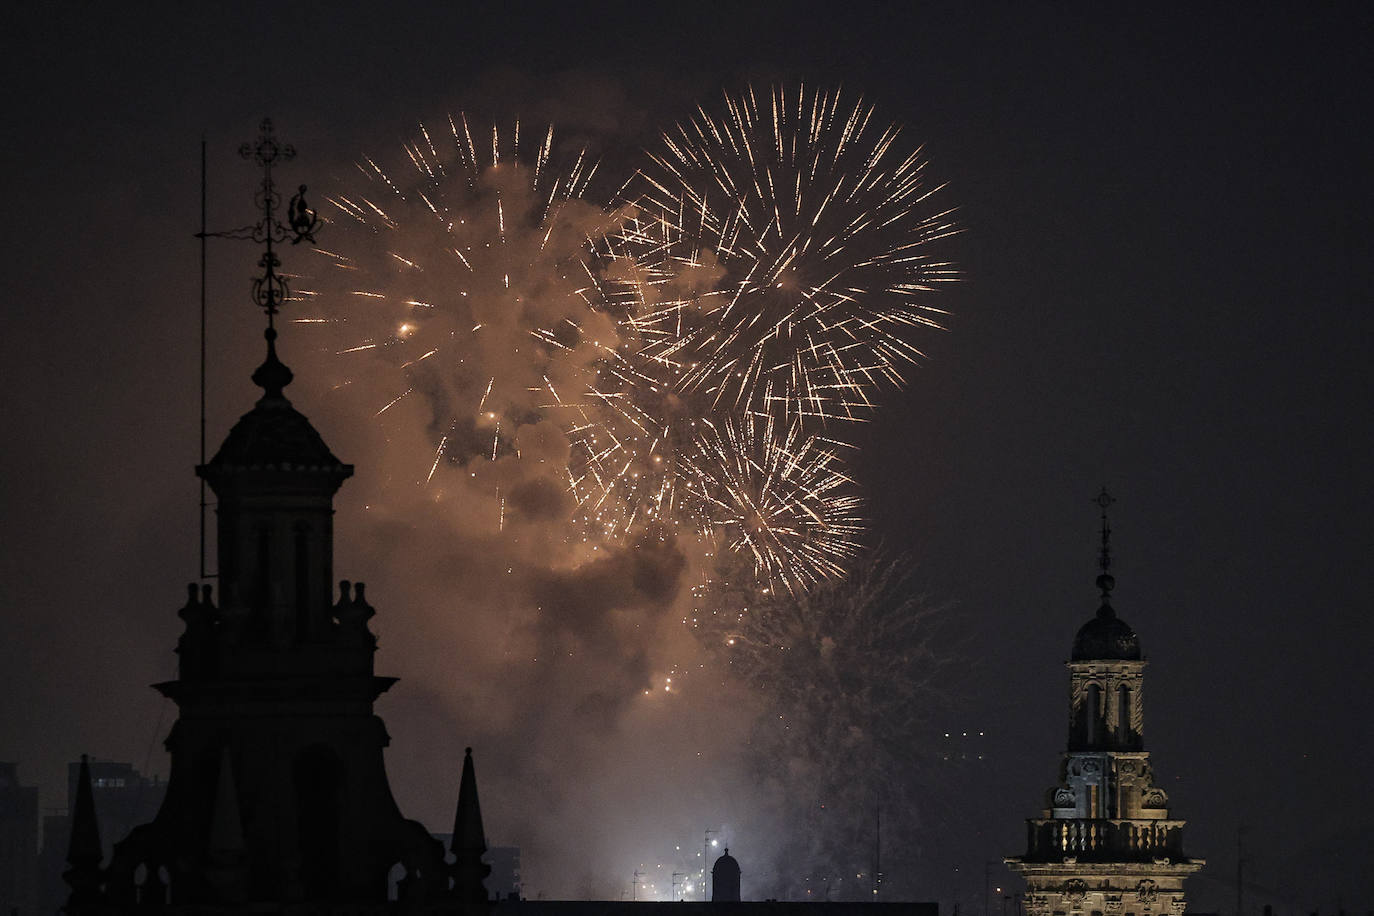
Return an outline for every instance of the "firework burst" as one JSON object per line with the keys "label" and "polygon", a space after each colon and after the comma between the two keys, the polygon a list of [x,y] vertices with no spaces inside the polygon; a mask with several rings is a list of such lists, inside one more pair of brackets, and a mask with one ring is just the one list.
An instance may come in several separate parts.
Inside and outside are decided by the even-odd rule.
{"label": "firework burst", "polygon": [[595,168],[581,150],[562,155],[549,128],[521,144],[520,128],[475,132],[462,116],[406,145],[399,168],[361,161],[361,186],[328,197],[338,238],[326,252],[330,311],[306,320],[336,329],[340,357],[369,367],[379,417],[406,413],[426,424],[433,451],[417,456],[414,477],[426,485],[449,466],[492,477],[498,494],[513,475],[483,469],[537,455],[573,495],[586,538],[632,543],[649,536],[697,538],[713,553],[747,556],[759,583],[797,589],[840,573],[857,550],[859,501],[836,453],[844,438],[834,421],[863,419],[880,384],[895,384],[921,353],[908,338],[914,328],[940,326],[931,294],[955,272],[929,252],[932,243],[953,232],[947,212],[933,206],[919,150],[902,152],[897,127],[880,125],[870,105],[831,93],[780,89],[726,98],[723,114],[699,113],[667,133],[650,163],[622,188],[619,210],[583,199]]}
{"label": "firework burst", "polygon": [[935,206],[920,150],[902,152],[899,127],[880,123],[869,103],[843,100],[840,93],[778,88],[763,96],[752,89],[724,100],[724,113],[699,112],[670,131],[625,193],[640,213],[615,240],[638,264],[632,321],[644,355],[679,393],[706,401],[712,410],[745,411],[805,422],[861,419],[869,412],[877,386],[900,383],[903,370],[922,355],[907,338],[913,328],[939,328],[942,310],[931,304],[933,290],[956,276],[949,263],[930,253],[931,244],[954,232],[949,211]]}
{"label": "firework burst", "polygon": [[821,578],[838,575],[857,549],[862,526],[854,483],[844,472],[833,445],[793,424],[785,426],[773,417],[748,414],[735,417],[704,409],[700,399],[685,397],[656,375],[663,367],[630,346],[602,367],[598,388],[589,395],[602,409],[581,413],[597,420],[571,429],[574,489],[596,529],[605,537],[624,540],[649,531],[691,535],[708,543],[712,552],[740,553],[752,561],[756,580],[765,586],[804,587]]}
{"label": "firework burst", "polygon": [[695,495],[703,506],[717,538],[726,550],[751,557],[758,578],[769,585],[779,581],[788,588],[809,585],[822,577],[842,575],[845,563],[857,550],[859,500],[852,492],[852,481],[837,469],[835,455],[812,437],[802,437],[796,425],[781,433],[772,418],[747,417],[709,426],[699,438],[690,465]]}
{"label": "firework burst", "polygon": [[[475,133],[462,115],[436,134],[421,126],[419,140],[406,146],[403,167],[389,171],[370,158],[358,164],[364,183],[355,191],[330,195],[337,250],[319,251],[333,269],[319,280],[337,307],[326,316],[303,320],[331,325],[340,332],[337,353],[347,360],[373,356],[392,369],[375,411],[380,416],[416,400],[428,415],[435,451],[417,466],[417,476],[428,482],[445,462],[464,465],[477,456],[493,460],[520,453],[520,431],[533,429],[553,411],[577,413],[581,393],[591,388],[598,362],[615,352],[618,340],[614,323],[589,303],[596,291],[583,258],[588,240],[608,231],[615,218],[581,198],[595,170],[582,151],[560,158],[551,127],[522,148],[519,124],[503,136],[496,128]],[[577,422],[558,415],[552,420],[560,426]]]}

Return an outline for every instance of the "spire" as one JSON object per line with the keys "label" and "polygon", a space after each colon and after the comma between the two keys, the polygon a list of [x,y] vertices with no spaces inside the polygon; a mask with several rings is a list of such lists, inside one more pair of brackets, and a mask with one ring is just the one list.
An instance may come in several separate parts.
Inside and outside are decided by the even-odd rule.
{"label": "spire", "polygon": [[1113,613],[1109,601],[1111,592],[1114,586],[1114,578],[1109,571],[1111,566],[1110,547],[1110,528],[1107,515],[1107,508],[1116,501],[1103,486],[1102,492],[1092,501],[1101,508],[1101,549],[1099,557],[1100,574],[1095,582],[1101,591],[1102,607],[1099,612]]}
{"label": "spire", "polygon": [[69,906],[101,903],[101,869],[102,849],[90,778],[89,758],[82,754],[77,785],[77,794],[71,818],[71,836],[67,858],[70,867],[64,874],[64,878],[72,889],[68,902]]}
{"label": "spire", "polygon": [[478,798],[472,754],[472,747],[466,748],[450,849],[454,854],[455,860],[452,866],[454,879],[454,893],[462,903],[486,903],[488,899],[483,881],[490,872],[490,866],[483,863],[480,858],[487,851]]}

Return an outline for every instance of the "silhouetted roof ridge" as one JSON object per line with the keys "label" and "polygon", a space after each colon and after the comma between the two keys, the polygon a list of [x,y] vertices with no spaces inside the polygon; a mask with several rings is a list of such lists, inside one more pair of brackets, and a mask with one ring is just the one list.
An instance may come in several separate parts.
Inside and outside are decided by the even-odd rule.
{"label": "silhouetted roof ridge", "polygon": [[270,328],[266,330],[267,356],[253,374],[253,381],[265,390],[252,410],[242,416],[231,430],[218,451],[206,467],[216,469],[307,469],[336,471],[346,476],[352,472],[352,466],[342,463],[332,452],[307,418],[293,407],[282,391],[294,379],[291,370],[277,358],[274,343],[276,332]]}

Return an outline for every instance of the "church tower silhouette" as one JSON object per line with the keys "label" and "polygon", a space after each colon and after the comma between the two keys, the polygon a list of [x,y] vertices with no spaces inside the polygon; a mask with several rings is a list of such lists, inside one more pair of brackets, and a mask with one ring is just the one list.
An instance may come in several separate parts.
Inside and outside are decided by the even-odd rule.
{"label": "church tower silhouette", "polygon": [[1028,848],[1024,856],[1006,859],[1006,864],[1026,881],[1026,916],[1183,916],[1186,906],[1182,882],[1206,863],[1184,853],[1182,837],[1184,821],[1171,817],[1165,792],[1154,785],[1152,768],[1143,741],[1143,672],[1146,665],[1136,633],[1111,607],[1110,533],[1105,510],[1113,501],[1104,489],[1095,502],[1102,508],[1101,572],[1097,580],[1102,602],[1097,612],[1076,634],[1070,658],[1070,722],[1068,744],[1061,768],[1061,784],[1049,790],[1043,817],[1028,819]]}
{"label": "church tower silhouette", "polygon": [[213,458],[195,470],[217,496],[219,602],[208,586],[188,586],[177,679],[154,686],[177,704],[179,716],[165,742],[172,763],[165,800],[154,820],[115,845],[110,864],[102,869],[93,806],[78,803],[74,815],[68,914],[80,916],[167,907],[257,908],[299,904],[318,909],[386,905],[394,867],[404,870],[397,890],[403,901],[425,902],[430,909],[464,909],[484,903],[482,853],[485,849],[470,752],[465,762],[457,819],[464,838],[456,864],[445,864],[443,848],[419,822],[404,819],[391,794],[382,756],[390,738],[373,704],[396,680],[374,674],[375,639],[367,624],[373,613],[363,583],[333,585],[333,497],[354,468],[340,461],[284,393],[293,375],[278,357],[272,316],[286,295],[271,245],[301,224],[313,228],[301,189],[289,229],[274,219],[271,165],[283,152],[265,121],[256,154],[264,169],[266,254],[258,301],[267,311],[266,358],[252,376],[264,394],[234,426]]}

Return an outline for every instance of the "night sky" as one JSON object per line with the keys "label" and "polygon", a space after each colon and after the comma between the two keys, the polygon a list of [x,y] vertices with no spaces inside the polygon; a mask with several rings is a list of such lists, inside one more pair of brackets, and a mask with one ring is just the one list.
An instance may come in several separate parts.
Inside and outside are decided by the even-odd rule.
{"label": "night sky", "polygon": [[[801,80],[864,94],[921,145],[964,232],[944,247],[965,279],[942,297],[950,330],[920,338],[928,357],[902,391],[886,391],[851,468],[870,500],[872,539],[912,553],[927,593],[954,606],[944,730],[983,732],[983,756],[928,789],[958,815],[929,848],[927,896],[978,914],[985,864],[1022,851],[1025,817],[1037,814],[1066,739],[1067,658],[1074,631],[1096,610],[1097,490],[1113,491],[1114,606],[1139,633],[1146,656],[1146,743],[1192,850],[1210,863],[1189,885],[1194,910],[1233,910],[1237,830],[1244,825],[1249,897],[1292,913],[1367,909],[1374,896],[1370,715],[1374,702],[1369,457],[1374,446],[1367,348],[1371,333],[1370,12],[1359,4],[1112,14],[1068,5],[982,9],[856,4],[564,6],[505,13],[438,6],[288,3],[49,8],[4,14],[6,234],[1,550],[0,751],[52,808],[65,805],[65,763],[85,751],[166,775],[160,744],[176,712],[145,685],[173,677],[182,588],[196,576],[199,155],[209,142],[211,228],[248,224],[256,175],[236,154],[266,114],[299,153],[283,182],[344,182],[359,156],[394,156],[417,128],[452,112],[554,125],[619,170],[676,120],[740,87]],[[763,847],[737,784],[703,801],[740,725],[703,690],[672,715],[629,711],[573,751],[546,815],[525,806],[521,754],[541,754],[567,724],[482,682],[483,620],[419,609],[437,581],[424,554],[426,519],[374,521],[365,505],[387,474],[376,428],[357,401],[331,396],[326,355],[288,326],[281,351],[300,379],[288,393],[357,475],[338,497],[336,575],[368,581],[382,642],[377,671],[403,679],[379,704],[393,738],[387,762],[402,811],[447,830],[464,744],[475,744],[488,839],[524,849],[527,891],[614,894],[670,821],[685,845],[726,823],[749,890],[750,846]],[[245,297],[257,252],[228,242],[211,250],[209,448],[252,403],[261,321]]]}

